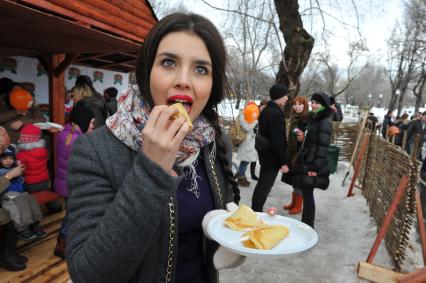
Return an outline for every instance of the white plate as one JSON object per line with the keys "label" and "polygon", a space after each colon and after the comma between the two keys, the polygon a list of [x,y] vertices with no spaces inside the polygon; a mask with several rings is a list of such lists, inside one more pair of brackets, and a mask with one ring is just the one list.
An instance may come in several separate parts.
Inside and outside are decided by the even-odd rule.
{"label": "white plate", "polygon": [[316,244],[318,240],[318,235],[311,227],[306,224],[294,219],[280,215],[270,216],[266,213],[257,213],[261,219],[269,224],[278,224],[283,225],[289,228],[289,236],[283,239],[280,243],[270,250],[262,250],[249,248],[245,247],[241,241],[236,241],[246,232],[232,230],[224,224],[224,220],[234,213],[230,212],[216,216],[212,219],[210,221],[207,228],[207,232],[210,236],[210,237],[221,245],[238,254],[253,257],[273,257],[278,258],[285,257],[308,250]]}
{"label": "white plate", "polygon": [[55,128],[61,130],[63,130],[63,126],[59,124],[51,122],[41,122],[33,124],[43,130],[47,130],[51,128]]}

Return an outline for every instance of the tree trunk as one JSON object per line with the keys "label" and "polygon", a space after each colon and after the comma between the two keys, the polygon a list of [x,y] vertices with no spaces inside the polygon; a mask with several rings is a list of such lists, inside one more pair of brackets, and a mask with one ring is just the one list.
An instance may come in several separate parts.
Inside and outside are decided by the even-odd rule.
{"label": "tree trunk", "polygon": [[300,78],[309,59],[314,45],[314,39],[303,27],[303,23],[299,11],[298,0],[274,0],[275,5],[279,19],[280,25],[280,29],[283,34],[286,45],[281,60],[278,73],[276,78],[276,82],[287,86],[289,90],[289,99],[290,101],[297,95],[300,88]]}

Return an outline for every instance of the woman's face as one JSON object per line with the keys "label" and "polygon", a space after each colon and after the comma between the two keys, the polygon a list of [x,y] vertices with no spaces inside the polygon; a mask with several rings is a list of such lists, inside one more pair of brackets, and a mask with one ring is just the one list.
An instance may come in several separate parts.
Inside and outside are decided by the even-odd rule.
{"label": "woman's face", "polygon": [[293,106],[294,111],[299,114],[303,112],[304,110],[304,104],[303,104],[298,101],[297,100]]}
{"label": "woman's face", "polygon": [[181,102],[189,114],[192,122],[198,117],[204,108],[209,98],[211,92],[213,80],[212,67],[211,59],[207,49],[201,38],[194,34],[182,31],[168,33],[160,42],[150,75],[150,88],[153,100],[155,105],[170,105],[176,102]]}
{"label": "woman's face", "polygon": [[321,104],[314,100],[312,100],[311,103],[311,107],[314,112],[318,111],[317,110],[321,108]]}

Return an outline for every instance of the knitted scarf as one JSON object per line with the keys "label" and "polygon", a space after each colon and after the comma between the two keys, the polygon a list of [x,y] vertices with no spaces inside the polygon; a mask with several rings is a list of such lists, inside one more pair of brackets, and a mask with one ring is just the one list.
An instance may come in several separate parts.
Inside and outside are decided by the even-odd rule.
{"label": "knitted scarf", "polygon": [[[134,151],[139,151],[142,147],[142,142],[141,133],[149,117],[149,109],[147,103],[143,100],[141,95],[137,86],[134,84],[117,97],[118,103],[117,112],[106,120],[106,125],[116,137]],[[175,164],[184,169],[185,174],[190,175],[191,181],[191,187],[187,190],[193,193],[198,198],[200,193],[197,182],[198,177],[195,170],[197,158],[201,148],[215,140],[215,133],[213,128],[206,118],[200,115],[193,123],[193,128],[184,139],[177,154]],[[215,153],[215,147],[211,152]]]}

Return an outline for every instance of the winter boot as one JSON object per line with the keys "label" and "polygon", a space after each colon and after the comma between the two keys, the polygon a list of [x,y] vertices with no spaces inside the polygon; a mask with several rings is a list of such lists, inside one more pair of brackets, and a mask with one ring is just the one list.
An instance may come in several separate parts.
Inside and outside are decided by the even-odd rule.
{"label": "winter boot", "polygon": [[292,192],[292,198],[290,204],[286,205],[283,206],[283,209],[288,210],[292,209],[295,206],[296,202],[296,196],[297,196],[295,192]]}
{"label": "winter boot", "polygon": [[250,182],[248,181],[246,177],[239,177],[241,176],[237,177],[237,180],[238,186],[247,187],[249,187],[250,186]]}
{"label": "winter boot", "polygon": [[251,178],[256,181],[260,180],[259,179],[255,174],[256,162],[251,162],[250,164],[250,168]]}
{"label": "winter boot", "polygon": [[31,229],[31,232],[37,236],[39,238],[43,238],[47,236],[47,233],[44,231],[43,231],[41,227],[40,227],[38,222],[34,222],[34,223],[30,225]]}
{"label": "winter boot", "polygon": [[13,252],[9,251],[7,249],[1,252],[0,253],[0,266],[2,266],[6,269],[12,271],[17,271],[24,270],[26,267],[27,266],[23,263],[18,261]]}
{"label": "winter boot", "polygon": [[66,241],[64,236],[58,234],[57,243],[55,247],[54,254],[55,255],[63,259],[65,259],[65,249]]}
{"label": "winter boot", "polygon": [[294,215],[294,214],[298,214],[302,212],[303,202],[303,196],[295,194],[296,201],[295,199],[295,205],[294,207],[290,209],[289,214]]}
{"label": "winter boot", "polygon": [[7,224],[6,223],[2,241],[0,241],[0,265],[9,270],[13,271],[17,271],[22,270],[26,268],[26,266],[19,255],[18,256],[16,252],[17,238],[17,233],[14,226],[11,222]]}
{"label": "winter boot", "polygon": [[301,222],[302,222],[310,226],[314,229],[315,211],[315,209],[306,209],[306,207],[303,209]]}

